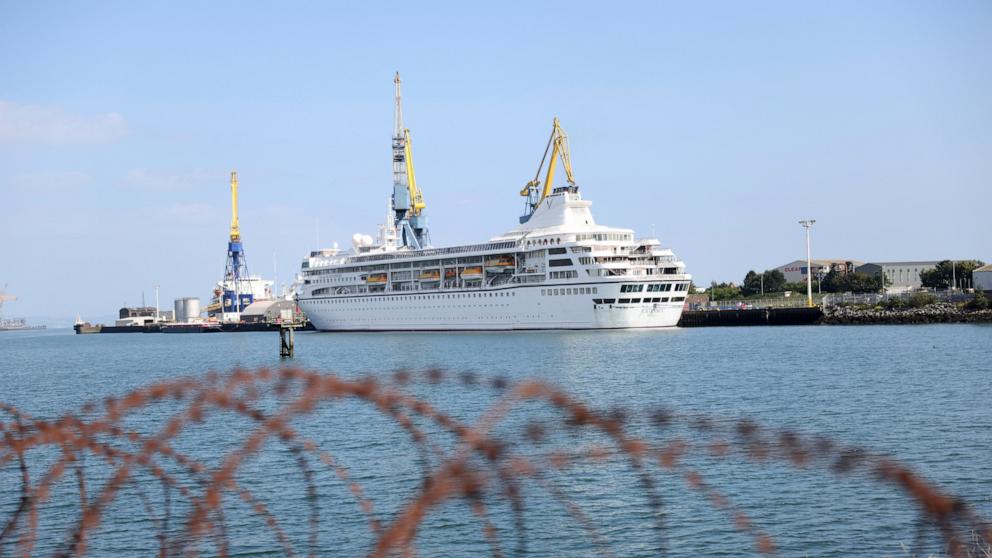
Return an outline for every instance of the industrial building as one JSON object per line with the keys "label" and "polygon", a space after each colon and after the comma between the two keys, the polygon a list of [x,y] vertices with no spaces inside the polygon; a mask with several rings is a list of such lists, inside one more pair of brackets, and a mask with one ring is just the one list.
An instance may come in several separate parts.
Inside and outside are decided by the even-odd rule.
{"label": "industrial building", "polygon": [[905,262],[871,262],[858,266],[855,271],[873,276],[883,276],[885,280],[885,292],[903,292],[917,289],[922,287],[921,272],[936,268],[938,261],[907,261]]}
{"label": "industrial building", "polygon": [[[822,277],[828,273],[833,269],[843,273],[852,272],[864,262],[855,260],[845,259],[812,259],[812,265],[814,273],[814,277]],[[784,275],[786,282],[798,282],[806,280],[807,272],[807,262],[804,258],[803,260],[796,260],[787,264],[774,268]]]}
{"label": "industrial building", "polygon": [[[159,311],[153,307],[122,307],[119,311],[119,317],[115,322],[115,326],[142,326],[160,322],[173,320],[173,313],[170,311]],[[158,316],[156,319],[156,312]]]}
{"label": "industrial building", "polygon": [[246,307],[241,313],[241,321],[245,323],[272,323],[295,322],[299,321],[299,313],[294,300],[280,299],[255,302]]}
{"label": "industrial building", "polygon": [[981,290],[992,293],[992,263],[975,269],[972,274],[973,285],[976,290]]}

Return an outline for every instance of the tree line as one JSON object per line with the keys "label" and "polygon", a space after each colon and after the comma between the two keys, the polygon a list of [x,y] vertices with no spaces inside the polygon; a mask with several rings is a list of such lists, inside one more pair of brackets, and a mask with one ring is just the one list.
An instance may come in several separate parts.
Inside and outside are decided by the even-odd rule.
{"label": "tree line", "polygon": [[[708,291],[711,300],[727,300],[751,297],[762,294],[771,294],[789,291],[805,293],[807,289],[806,281],[788,282],[781,271],[774,269],[758,273],[753,270],[748,271],[741,283],[725,282],[720,283],[712,282]],[[844,272],[832,269],[821,278],[813,277],[812,284],[813,292],[838,293],[848,292],[855,293],[878,292],[891,283],[880,274],[874,275],[861,272]],[[953,282],[956,288],[968,288],[973,286],[972,277],[973,270],[985,264],[979,260],[945,260],[940,262],[933,268],[920,273],[922,286],[926,288],[947,289]]]}

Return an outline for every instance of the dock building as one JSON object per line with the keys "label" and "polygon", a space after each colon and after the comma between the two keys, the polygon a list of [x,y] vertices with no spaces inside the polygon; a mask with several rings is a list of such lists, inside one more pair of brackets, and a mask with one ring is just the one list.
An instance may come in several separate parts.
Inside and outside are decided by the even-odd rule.
{"label": "dock building", "polygon": [[975,269],[972,274],[973,283],[976,290],[981,290],[992,293],[992,263]]}
{"label": "dock building", "polygon": [[921,273],[936,267],[939,262],[935,261],[906,261],[902,262],[871,262],[863,264],[857,267],[857,272],[873,276],[884,276],[886,285],[884,291],[894,293],[910,291],[922,287]]}
{"label": "dock building", "polygon": [[[844,273],[853,272],[862,262],[857,260],[845,259],[813,259],[812,262],[814,277],[822,277],[828,273],[833,269]],[[794,261],[775,268],[784,275],[786,282],[796,282],[805,281],[807,276],[807,261],[805,259]]]}

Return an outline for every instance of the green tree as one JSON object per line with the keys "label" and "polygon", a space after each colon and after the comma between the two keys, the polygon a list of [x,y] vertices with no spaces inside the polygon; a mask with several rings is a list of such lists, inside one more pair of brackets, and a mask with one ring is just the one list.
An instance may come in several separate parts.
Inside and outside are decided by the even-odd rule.
{"label": "green tree", "polygon": [[[782,291],[791,291],[797,293],[805,294],[807,290],[807,283],[804,279],[803,281],[791,282],[783,284]],[[814,277],[812,281],[812,290],[814,293],[818,292],[819,284],[818,279]]]}
{"label": "green tree", "polygon": [[761,292],[761,288],[762,276],[758,274],[754,271],[750,269],[747,273],[740,287],[740,294],[746,297],[758,294]]}
{"label": "green tree", "polygon": [[728,300],[742,297],[741,296],[741,289],[732,283],[720,283],[712,282],[709,291],[710,299],[715,301],[720,300]]}
{"label": "green tree", "polygon": [[955,288],[969,287],[973,285],[972,274],[973,270],[985,264],[979,260],[942,260],[935,268],[923,271],[920,274],[922,285],[927,288],[948,289],[952,283],[952,277],[956,282]]}
{"label": "green tree", "polygon": [[834,293],[845,292],[861,293],[868,292],[876,292],[882,289],[880,277],[858,272],[850,273],[838,272],[832,269],[823,279],[821,287],[824,292]]}
{"label": "green tree", "polygon": [[767,270],[759,274],[752,270],[746,274],[740,288],[741,293],[744,297],[757,295],[763,293],[772,293],[781,292],[786,282],[785,278],[782,272],[778,270]]}
{"label": "green tree", "polygon": [[763,273],[764,293],[774,293],[781,292],[786,283],[786,280],[783,273],[776,269],[774,270],[767,270]]}

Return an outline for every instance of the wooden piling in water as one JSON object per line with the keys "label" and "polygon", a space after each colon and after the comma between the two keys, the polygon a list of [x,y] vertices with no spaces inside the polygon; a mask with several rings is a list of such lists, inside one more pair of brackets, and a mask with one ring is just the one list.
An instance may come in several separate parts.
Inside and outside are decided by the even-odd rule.
{"label": "wooden piling in water", "polygon": [[290,326],[280,326],[280,357],[293,357],[295,349],[294,328],[291,324]]}

